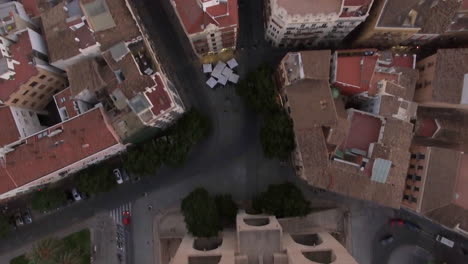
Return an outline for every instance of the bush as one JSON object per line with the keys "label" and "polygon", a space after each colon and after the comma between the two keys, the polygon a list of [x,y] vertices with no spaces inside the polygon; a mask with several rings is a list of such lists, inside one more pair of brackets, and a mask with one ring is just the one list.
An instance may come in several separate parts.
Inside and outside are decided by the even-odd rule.
{"label": "bush", "polygon": [[32,207],[34,210],[41,211],[48,211],[52,209],[55,209],[65,204],[66,200],[66,196],[64,192],[60,190],[56,189],[42,189],[44,190],[36,191],[34,194],[32,200]]}
{"label": "bush", "polygon": [[231,195],[218,195],[216,196],[215,197],[215,201],[218,213],[221,223],[225,226],[230,226],[234,224],[236,220],[236,216],[238,211],[238,207],[237,205],[232,199]]}
{"label": "bush", "polygon": [[21,255],[19,256],[14,258],[10,260],[10,264],[30,264],[30,262],[28,258],[27,259],[25,255]]}
{"label": "bush", "polygon": [[112,172],[112,169],[104,164],[99,164],[101,165],[96,165],[88,168],[80,172],[75,176],[77,180],[77,184],[80,191],[86,193],[90,195],[96,194],[102,192],[106,192],[112,189],[116,184],[116,180]]}
{"label": "bush", "polygon": [[217,236],[219,231],[222,229],[215,201],[204,188],[197,188],[182,200],[181,206],[181,210],[183,214],[188,231],[197,237],[208,237]]}
{"label": "bush", "polygon": [[263,114],[270,112],[272,108],[275,108],[276,104],[275,98],[276,94],[276,89],[272,77],[273,71],[268,65],[263,65],[256,70],[256,71],[249,73],[246,79],[240,81],[236,88],[237,94],[244,98],[245,101],[248,106],[257,112]]}
{"label": "bush", "polygon": [[253,208],[256,212],[274,215],[279,218],[287,217],[304,216],[311,212],[310,202],[305,199],[301,190],[296,186],[289,182],[281,184],[276,184],[269,185],[268,189],[253,200]]}

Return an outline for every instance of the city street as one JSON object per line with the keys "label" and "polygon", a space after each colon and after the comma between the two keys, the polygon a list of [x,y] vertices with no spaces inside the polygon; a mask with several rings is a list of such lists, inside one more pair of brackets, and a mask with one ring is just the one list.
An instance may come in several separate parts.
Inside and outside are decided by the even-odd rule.
{"label": "city street", "polygon": [[[212,90],[205,85],[205,79],[198,59],[194,54],[188,41],[168,0],[134,0],[135,3],[156,47],[159,58],[169,77],[180,91],[188,106],[194,106],[209,117],[212,123],[212,131],[208,138],[196,146],[184,167],[179,169],[163,168],[154,176],[142,179],[140,182],[123,184],[108,193],[98,195],[86,201],[78,203],[46,216],[3,239],[0,244],[0,256],[13,256],[9,252],[21,253],[18,249],[53,234],[66,233],[67,228],[97,217],[105,213],[119,225],[125,204],[131,206],[131,222],[127,230],[123,231],[125,244],[125,258],[127,263],[142,264],[158,263],[154,249],[157,244],[153,239],[154,218],[157,213],[169,207],[177,207],[184,196],[195,188],[201,186],[214,193],[231,193],[236,200],[249,199],[263,190],[271,183],[278,183],[287,180],[294,182],[301,188],[308,199],[327,199],[349,208],[351,220],[351,239],[352,243],[350,251],[360,264],[374,264],[388,263],[399,247],[417,245],[433,252],[436,257],[447,257],[447,263],[468,263],[467,257],[461,254],[459,248],[450,249],[434,241],[433,236],[442,232],[455,238],[458,244],[464,243],[467,248],[468,243],[433,223],[404,211],[397,211],[314,189],[295,176],[294,171],[289,166],[282,166],[276,161],[266,159],[263,155],[258,137],[259,121],[254,113],[246,108],[231,86]],[[240,12],[239,50],[236,56],[239,62],[239,72],[242,77],[262,63],[276,64],[287,51],[270,47],[264,40],[262,10],[262,0],[239,0]],[[407,229],[389,230],[388,220],[395,217],[401,217],[418,223],[423,228],[424,233],[417,234]],[[379,242],[382,235],[388,232],[394,232],[396,238],[390,248],[383,248]],[[115,259],[117,252],[116,241],[112,241],[110,248],[106,253]],[[409,258],[413,250],[402,253]],[[8,259],[3,257],[1,263],[7,263]],[[417,263],[411,262],[396,262],[397,263]]]}

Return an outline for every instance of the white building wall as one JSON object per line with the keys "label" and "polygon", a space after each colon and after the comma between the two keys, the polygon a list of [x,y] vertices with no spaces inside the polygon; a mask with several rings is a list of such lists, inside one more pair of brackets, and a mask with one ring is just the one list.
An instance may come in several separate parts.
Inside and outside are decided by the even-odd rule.
{"label": "white building wall", "polygon": [[120,143],[119,143],[104,150],[87,157],[83,159],[51,173],[40,178],[25,185],[19,187],[15,189],[0,195],[0,200],[13,197],[17,195],[31,190],[36,187],[55,182],[65,177],[74,172],[78,171],[87,167],[93,164],[106,159],[112,156],[117,154],[122,151],[125,150],[126,146]]}
{"label": "white building wall", "polygon": [[20,134],[21,138],[25,138],[42,130],[46,128],[41,125],[37,113],[31,110],[21,108],[12,106],[10,108],[18,130]]}
{"label": "white building wall", "polygon": [[32,49],[37,51],[45,55],[48,55],[47,47],[45,42],[42,36],[33,30],[29,28],[28,27],[27,32],[28,32],[32,47]]}

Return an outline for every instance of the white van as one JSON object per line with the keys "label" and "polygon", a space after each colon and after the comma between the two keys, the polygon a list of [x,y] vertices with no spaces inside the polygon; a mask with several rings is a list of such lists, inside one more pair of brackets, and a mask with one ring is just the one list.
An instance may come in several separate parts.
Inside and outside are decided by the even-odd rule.
{"label": "white van", "polygon": [[451,248],[453,248],[454,244],[455,243],[451,240],[447,238],[440,235],[437,235],[436,240],[441,243]]}

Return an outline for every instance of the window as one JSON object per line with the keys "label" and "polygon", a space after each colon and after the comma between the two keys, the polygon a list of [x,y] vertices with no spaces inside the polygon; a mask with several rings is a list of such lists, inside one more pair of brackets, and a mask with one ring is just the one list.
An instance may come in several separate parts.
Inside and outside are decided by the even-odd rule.
{"label": "window", "polygon": [[45,98],[43,97],[46,95],[42,94],[39,96],[39,99]]}
{"label": "window", "polygon": [[410,169],[414,169],[415,167],[415,166],[411,164],[409,167]]}
{"label": "window", "polygon": [[406,185],[406,189],[409,190],[411,189],[411,186],[410,185]]}
{"label": "window", "polygon": [[50,78],[46,81],[50,82],[54,80],[54,78],[52,77]]}
{"label": "window", "polygon": [[416,174],[415,180],[417,181],[421,181],[421,176],[417,176]]}
{"label": "window", "polygon": [[416,203],[417,202],[417,198],[413,196],[409,197],[412,199],[409,201]]}
{"label": "window", "polygon": [[434,64],[434,62],[429,62],[427,66],[429,68],[433,66]]}
{"label": "window", "polygon": [[36,102],[32,102],[31,105],[31,107],[35,107],[36,106]]}
{"label": "window", "polygon": [[26,100],[22,102],[22,105],[25,105],[29,102]]}
{"label": "window", "polygon": [[424,169],[422,168],[424,167],[420,165],[419,164],[417,168],[420,170]]}
{"label": "window", "polygon": [[420,188],[415,186],[414,189],[414,191],[420,191]]}
{"label": "window", "polygon": [[19,100],[20,99],[15,99],[17,98],[13,99],[12,103],[14,104],[18,102]]}
{"label": "window", "polygon": [[425,81],[424,83],[424,87],[426,87],[430,85],[431,85],[431,81]]}
{"label": "window", "polygon": [[61,99],[60,97],[60,102],[63,103],[67,100],[65,99],[67,98],[63,97]]}
{"label": "window", "polygon": [[33,83],[32,81],[29,85],[30,87],[34,87],[37,86],[38,82],[33,81]]}
{"label": "window", "polygon": [[30,97],[35,97],[37,93],[38,92],[34,92],[30,94]]}
{"label": "window", "polygon": [[46,87],[44,84],[41,84],[38,88],[42,90],[42,89]]}
{"label": "window", "polygon": [[403,198],[403,200],[409,200],[409,196],[408,195],[404,195]]}
{"label": "window", "polygon": [[419,153],[418,155],[418,159],[425,159],[425,154],[423,154]]}
{"label": "window", "polygon": [[47,77],[45,75],[41,75],[40,77],[39,75],[39,79],[45,79]]}
{"label": "window", "polygon": [[47,92],[49,92],[53,90],[53,88],[52,87],[48,87],[47,90]]}
{"label": "window", "polygon": [[29,90],[25,90],[23,93],[23,95],[27,95],[29,92]]}
{"label": "window", "polygon": [[214,37],[216,35],[213,33],[209,35],[212,37]]}
{"label": "window", "polygon": [[418,89],[422,88],[422,84],[421,83],[417,83],[416,88],[417,89]]}
{"label": "window", "polygon": [[416,159],[417,155],[415,154],[411,154],[411,159]]}

